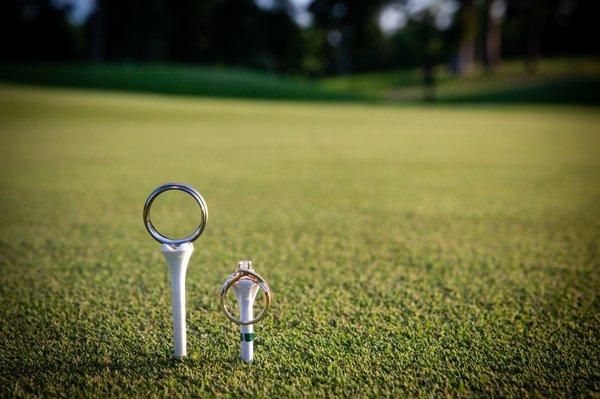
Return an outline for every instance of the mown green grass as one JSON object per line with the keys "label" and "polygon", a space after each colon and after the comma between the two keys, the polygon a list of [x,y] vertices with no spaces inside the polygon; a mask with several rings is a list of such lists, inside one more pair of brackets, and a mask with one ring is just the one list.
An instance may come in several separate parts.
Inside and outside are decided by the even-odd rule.
{"label": "mown green grass", "polygon": [[[434,108],[210,100],[2,86],[0,90],[0,377],[0,396],[128,396],[135,397],[212,396],[248,397],[403,396],[596,396],[600,388],[599,243],[600,233],[600,117],[597,109],[560,107]],[[145,233],[141,218],[142,204],[151,189],[168,180],[190,183],[204,194],[211,212],[206,232],[196,243],[187,279],[189,357],[183,361],[172,360],[169,281],[158,245]],[[268,279],[276,295],[272,314],[257,327],[256,363],[250,367],[238,360],[238,330],[219,313],[217,289],[239,259],[252,258],[258,271]],[[174,219],[187,217],[178,209],[172,209]]]}

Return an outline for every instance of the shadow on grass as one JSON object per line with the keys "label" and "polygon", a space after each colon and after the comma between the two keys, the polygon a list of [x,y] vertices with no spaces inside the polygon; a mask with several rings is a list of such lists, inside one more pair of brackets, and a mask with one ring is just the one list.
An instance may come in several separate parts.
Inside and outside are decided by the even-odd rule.
{"label": "shadow on grass", "polygon": [[517,86],[502,90],[496,90],[483,93],[459,95],[441,99],[439,103],[462,103],[466,104],[483,103],[517,104],[521,103],[540,104],[583,105],[600,105],[600,78],[591,77],[567,78],[556,81],[550,81],[531,85]]}
{"label": "shadow on grass", "polygon": [[195,96],[259,99],[275,99],[305,101],[347,101],[368,100],[367,96],[353,93],[349,91],[326,89],[315,83],[306,80],[290,78],[250,70],[178,65],[104,65],[67,64],[15,64],[0,66],[0,79],[7,82],[28,83],[51,86],[116,90],[138,92]]}
{"label": "shadow on grass", "polygon": [[[248,70],[211,67],[176,65],[100,65],[78,64],[17,64],[0,66],[0,81],[33,84],[47,86],[110,90],[190,96],[271,100],[356,102],[421,105],[425,103],[420,97],[421,87],[416,79],[400,90],[393,96],[382,94],[366,94],[365,90],[334,87],[305,80]],[[566,76],[514,82],[507,78],[498,88],[498,78],[481,81],[475,90],[466,86],[451,94],[442,81],[438,88],[439,94],[436,101],[427,104],[547,104],[574,105],[600,105],[600,76]],[[394,80],[394,85],[400,84]]]}

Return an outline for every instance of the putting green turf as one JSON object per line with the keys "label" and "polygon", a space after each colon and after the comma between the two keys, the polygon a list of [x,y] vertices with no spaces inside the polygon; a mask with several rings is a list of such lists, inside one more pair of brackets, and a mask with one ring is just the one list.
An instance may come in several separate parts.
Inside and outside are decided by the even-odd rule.
{"label": "putting green turf", "polygon": [[[600,391],[600,281],[598,249],[600,234],[600,116],[597,109],[549,107],[407,107],[215,100],[33,88],[0,85],[0,397],[35,395],[46,396],[286,396],[594,396]],[[187,278],[189,357],[182,362],[171,359],[170,282],[157,244],[146,234],[141,219],[142,203],[153,188],[167,181],[187,182],[201,190],[209,206],[210,216],[206,232],[196,243]],[[238,360],[239,330],[219,312],[217,294],[222,280],[246,257],[254,260],[256,269],[267,278],[276,294],[272,314],[256,327],[256,363],[250,367]],[[173,221],[187,216],[176,207]]]}

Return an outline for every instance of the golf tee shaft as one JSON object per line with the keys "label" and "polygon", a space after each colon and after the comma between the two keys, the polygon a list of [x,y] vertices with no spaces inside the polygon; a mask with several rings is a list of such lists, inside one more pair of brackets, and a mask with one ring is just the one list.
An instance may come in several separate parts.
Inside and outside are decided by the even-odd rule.
{"label": "golf tee shaft", "polygon": [[161,245],[161,250],[168,265],[171,279],[171,298],[172,306],[173,328],[174,354],[178,359],[187,355],[186,341],[185,290],[185,280],[188,263],[194,248],[191,243],[186,243],[176,247],[172,247],[166,244]]}
{"label": "golf tee shaft", "polygon": [[[252,363],[253,361],[254,352],[253,347],[254,333],[253,325],[240,325],[241,349],[241,357],[245,362]],[[240,312],[240,317],[241,321],[253,320],[253,306],[254,298],[250,299],[244,299],[239,302]]]}
{"label": "golf tee shaft", "polygon": [[186,340],[186,326],[185,285],[185,272],[181,273],[173,273],[171,282],[172,290],[172,303],[173,325],[174,347],[174,353],[176,357],[183,357],[187,355]]}
{"label": "golf tee shaft", "polygon": [[[240,312],[240,320],[243,322],[253,320],[253,305],[260,286],[253,281],[245,279],[242,279],[235,284],[233,288],[237,298]],[[253,325],[240,325],[241,349],[241,359],[248,363],[252,363],[254,354],[253,339],[254,341]]]}

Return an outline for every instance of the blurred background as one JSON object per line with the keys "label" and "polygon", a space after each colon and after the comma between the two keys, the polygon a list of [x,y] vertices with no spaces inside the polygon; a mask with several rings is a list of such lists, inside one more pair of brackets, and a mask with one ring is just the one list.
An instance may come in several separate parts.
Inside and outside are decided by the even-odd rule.
{"label": "blurred background", "polygon": [[[598,397],[600,376],[600,63],[598,33],[600,0],[0,0],[0,381],[0,398],[25,397],[507,397]],[[207,200],[211,217],[187,272],[189,360],[172,361],[169,275],[157,246],[142,225],[142,205],[153,188],[171,180],[195,186]],[[217,290],[240,259],[251,259],[276,293],[272,313],[257,327],[256,365],[249,369],[238,364],[239,329],[220,314]],[[195,204],[160,202],[164,212],[152,215],[164,234],[188,235],[193,227]]]}
{"label": "blurred background", "polygon": [[600,11],[600,3],[592,0],[381,0],[359,1],[331,0],[130,0],[3,0],[0,6],[0,80],[210,96],[302,99],[361,99],[390,101],[596,103],[600,101],[599,43],[595,23]]}

